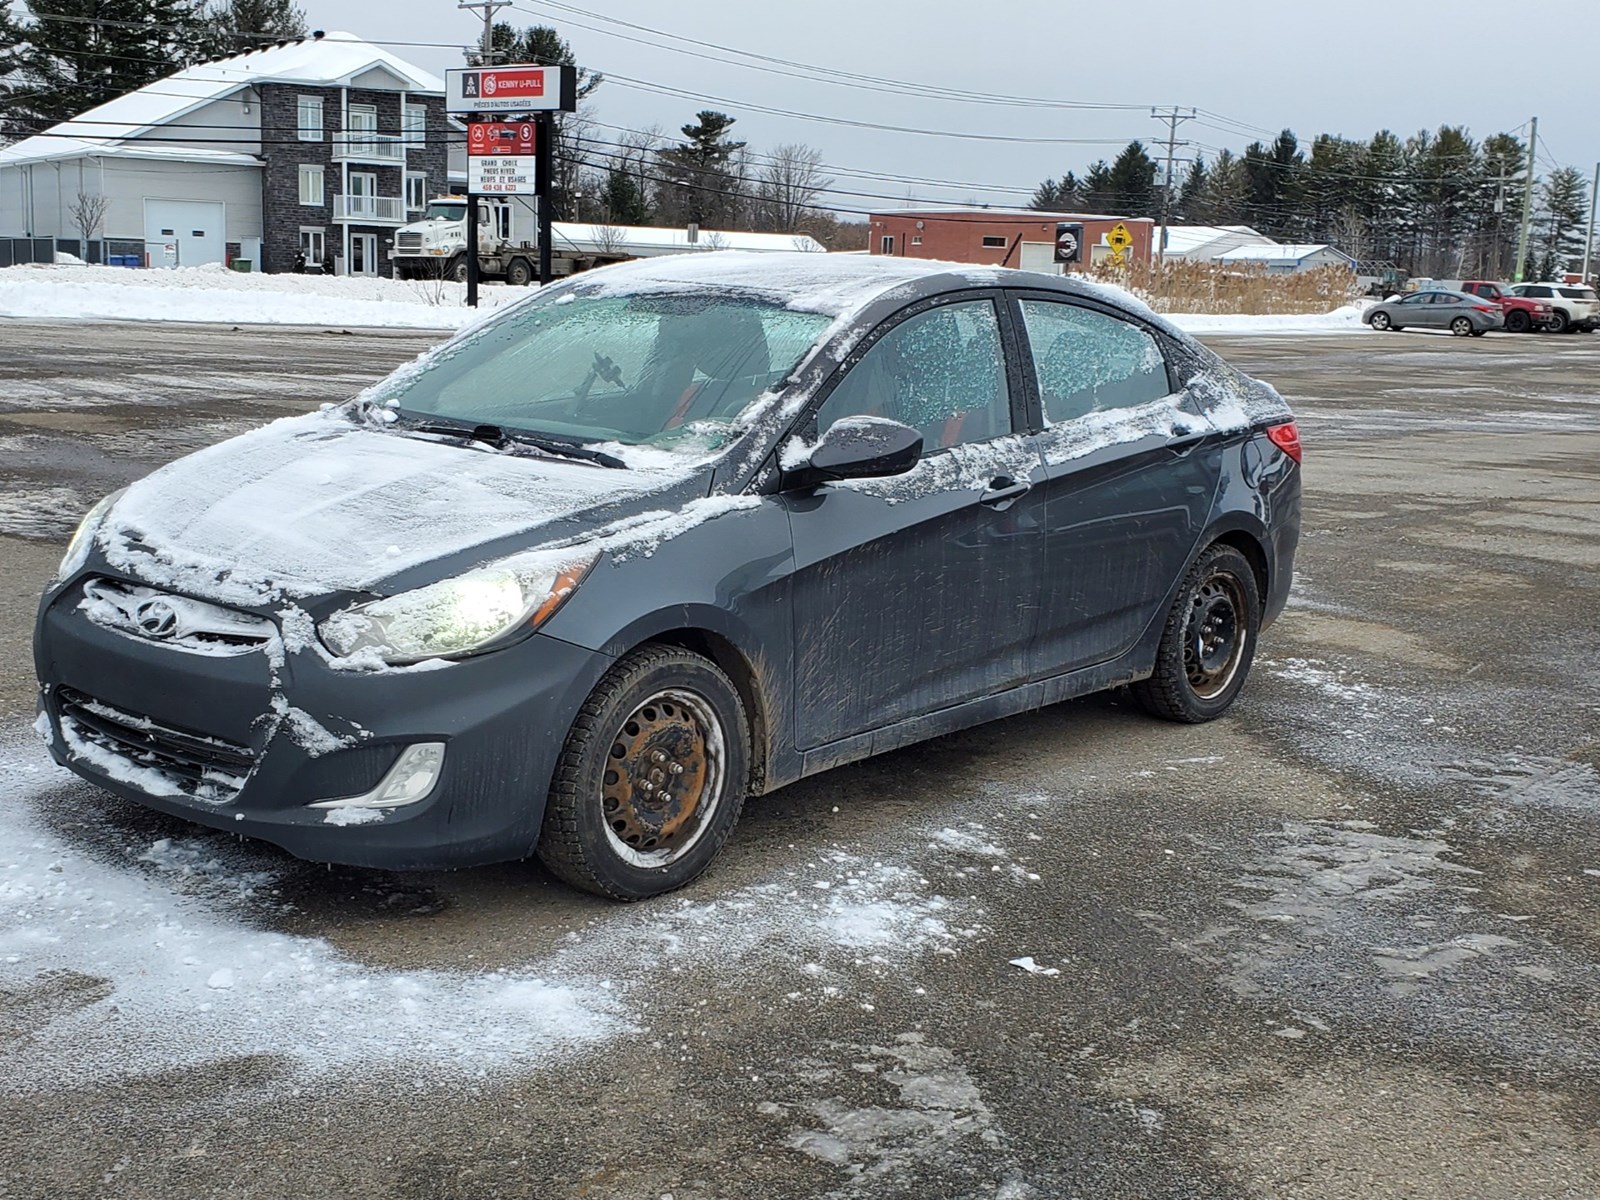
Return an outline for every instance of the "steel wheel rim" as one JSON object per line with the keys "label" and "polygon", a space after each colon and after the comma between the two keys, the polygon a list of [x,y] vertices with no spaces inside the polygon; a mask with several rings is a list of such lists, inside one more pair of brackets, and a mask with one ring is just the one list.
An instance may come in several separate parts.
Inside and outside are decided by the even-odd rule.
{"label": "steel wheel rim", "polygon": [[1466,318],[1462,317],[1456,319],[1452,325],[1452,329],[1457,336],[1464,336],[1470,333],[1472,329],[1471,321]]}
{"label": "steel wheel rim", "polygon": [[1242,660],[1246,637],[1248,608],[1241,582],[1229,572],[1218,572],[1205,579],[1193,592],[1184,630],[1184,668],[1191,689],[1199,699],[1213,699],[1224,692],[1235,678]]}
{"label": "steel wheel rim", "polygon": [[1371,323],[1381,331],[1389,326],[1390,320],[1387,314],[1379,313],[1374,316]]}
{"label": "steel wheel rim", "polygon": [[725,774],[726,751],[722,723],[705,697],[683,689],[667,689],[648,696],[614,731],[601,780],[599,801],[608,845],[617,856],[635,867],[652,868],[668,867],[688,854],[703,838],[720,803]]}

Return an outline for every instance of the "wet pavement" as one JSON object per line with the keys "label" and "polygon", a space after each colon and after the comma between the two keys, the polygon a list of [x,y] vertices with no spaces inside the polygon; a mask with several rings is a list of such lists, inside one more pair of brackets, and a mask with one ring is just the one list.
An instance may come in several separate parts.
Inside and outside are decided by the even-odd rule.
{"label": "wet pavement", "polygon": [[1232,715],[1199,729],[1154,723],[1111,694],[979,728],[811,779],[752,804],[714,872],[678,897],[622,909],[566,890],[533,865],[415,876],[320,868],[123,805],[51,769],[28,733],[31,607],[77,514],[98,496],[174,456],[266,419],[342,397],[430,342],[419,335],[4,324],[0,380],[0,813],[0,902],[19,926],[0,951],[0,1196],[258,1196],[718,1198],[735,1197],[1594,1197],[1600,1188],[1600,486],[1600,337],[1454,339],[1424,334],[1210,339],[1234,363],[1279,385],[1301,414],[1308,498],[1298,586]]}

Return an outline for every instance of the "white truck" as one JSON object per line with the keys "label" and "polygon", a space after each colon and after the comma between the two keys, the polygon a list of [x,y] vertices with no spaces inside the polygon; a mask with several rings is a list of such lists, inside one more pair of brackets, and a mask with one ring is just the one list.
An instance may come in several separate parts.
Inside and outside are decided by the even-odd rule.
{"label": "white truck", "polygon": [[[398,278],[441,278],[464,282],[467,274],[467,201],[465,196],[443,196],[428,202],[421,220],[400,227],[396,232],[391,257]],[[479,197],[478,263],[481,278],[502,280],[511,285],[525,286],[538,279],[537,208],[533,198],[513,197]],[[555,275],[564,275],[612,260],[587,256],[552,254],[552,268]]]}

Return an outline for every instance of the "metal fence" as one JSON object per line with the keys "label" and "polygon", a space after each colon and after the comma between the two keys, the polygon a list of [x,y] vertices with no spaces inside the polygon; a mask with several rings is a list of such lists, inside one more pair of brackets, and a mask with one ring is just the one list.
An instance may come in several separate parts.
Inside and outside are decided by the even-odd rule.
{"label": "metal fence", "polygon": [[75,238],[30,238],[0,237],[0,268],[26,264],[53,264],[57,253],[69,254],[90,264],[133,267],[144,267],[144,241],[137,239],[92,239],[86,243]]}
{"label": "metal fence", "polygon": [[51,238],[0,238],[0,267],[32,263],[54,263],[55,240]]}

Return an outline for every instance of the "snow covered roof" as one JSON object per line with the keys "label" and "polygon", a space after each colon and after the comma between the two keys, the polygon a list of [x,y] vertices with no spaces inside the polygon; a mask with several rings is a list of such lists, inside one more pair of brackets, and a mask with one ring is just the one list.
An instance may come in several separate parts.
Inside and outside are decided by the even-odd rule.
{"label": "snow covered roof", "polygon": [[1129,223],[1154,224],[1154,219],[1147,217],[1135,217],[1104,213],[1059,212],[1020,207],[990,206],[973,207],[952,205],[948,208],[917,208],[876,210],[869,216],[918,217],[935,218],[956,216],[971,217],[991,217],[1005,219],[1021,217],[1049,221],[1065,220],[1076,221],[1118,221]]}
{"label": "snow covered roof", "polygon": [[1243,246],[1230,250],[1218,256],[1218,262],[1263,262],[1272,263],[1281,262],[1296,263],[1325,250],[1354,263],[1350,256],[1328,244],[1295,244],[1289,245]]}
{"label": "snow covered roof", "polygon": [[[410,91],[442,94],[445,85],[439,78],[350,33],[336,32],[287,42],[228,58],[192,66],[110,101],[40,134],[0,150],[0,165],[114,153],[130,139],[249,86],[278,82],[306,86],[339,86],[375,67],[388,71]],[[208,162],[218,152],[168,146],[160,157]]]}
{"label": "snow covered roof", "polygon": [[1258,240],[1256,244],[1272,244],[1270,239],[1250,227],[1242,225],[1172,225],[1168,227],[1166,250],[1168,254],[1187,254],[1215,241],[1239,235]]}
{"label": "snow covered roof", "polygon": [[696,243],[690,243],[684,228],[628,226],[609,227],[578,223],[555,222],[552,243],[558,249],[588,254],[611,253],[642,257],[693,251],[723,250],[822,253],[827,249],[809,235],[701,230]]}

